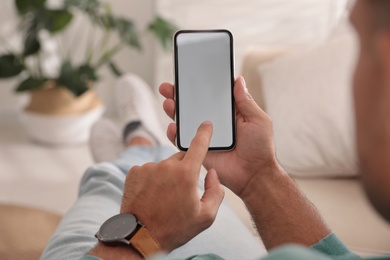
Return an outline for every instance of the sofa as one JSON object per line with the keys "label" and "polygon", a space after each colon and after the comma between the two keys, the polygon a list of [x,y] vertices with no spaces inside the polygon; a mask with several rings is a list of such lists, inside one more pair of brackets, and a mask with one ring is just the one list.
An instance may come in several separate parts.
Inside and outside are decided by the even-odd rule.
{"label": "sofa", "polygon": [[[333,232],[355,252],[361,255],[377,255],[390,254],[390,225],[377,214],[368,201],[359,181],[357,155],[356,155],[353,114],[353,104],[351,92],[351,80],[356,60],[358,47],[355,35],[350,26],[346,25],[334,34],[323,44],[309,47],[295,48],[258,46],[249,48],[245,56],[241,73],[245,78],[249,91],[258,105],[270,115],[273,120],[277,157],[281,164],[294,179],[307,197],[318,209]],[[250,217],[245,207],[235,195],[228,191],[227,196],[230,205],[253,232],[257,236]]]}

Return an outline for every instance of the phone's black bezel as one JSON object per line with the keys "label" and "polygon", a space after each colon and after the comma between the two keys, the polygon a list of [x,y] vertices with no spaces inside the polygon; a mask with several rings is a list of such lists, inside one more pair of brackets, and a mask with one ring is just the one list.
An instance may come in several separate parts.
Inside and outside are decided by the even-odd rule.
{"label": "phone's black bezel", "polygon": [[180,121],[179,92],[179,88],[178,84],[179,80],[178,71],[178,53],[177,38],[180,34],[187,33],[224,33],[228,34],[230,41],[230,62],[231,84],[231,93],[232,101],[231,99],[232,127],[232,144],[227,147],[209,147],[209,151],[229,151],[235,148],[236,144],[236,114],[234,94],[234,85],[235,81],[234,74],[234,53],[233,36],[231,32],[225,29],[217,29],[213,30],[180,30],[175,33],[174,38],[174,51],[175,85],[175,95],[176,117],[177,133],[176,140],[176,144],[180,151],[186,151],[189,149],[182,146],[180,140]]}

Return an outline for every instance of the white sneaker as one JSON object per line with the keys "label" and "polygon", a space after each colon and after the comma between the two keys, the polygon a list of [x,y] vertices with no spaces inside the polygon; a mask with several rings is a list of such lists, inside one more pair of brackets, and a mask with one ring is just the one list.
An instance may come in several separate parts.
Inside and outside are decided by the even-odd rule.
{"label": "white sneaker", "polygon": [[124,131],[128,124],[139,120],[145,128],[153,135],[158,143],[165,145],[170,143],[160,123],[157,111],[157,100],[150,86],[139,77],[133,74],[129,74],[120,78],[116,86],[116,100],[117,110],[121,125],[121,130]]}
{"label": "white sneaker", "polygon": [[102,118],[94,124],[91,130],[90,145],[90,150],[92,154],[93,158],[97,163],[104,162],[114,162],[125,149],[122,142],[122,137],[119,128],[115,123],[108,119]]}

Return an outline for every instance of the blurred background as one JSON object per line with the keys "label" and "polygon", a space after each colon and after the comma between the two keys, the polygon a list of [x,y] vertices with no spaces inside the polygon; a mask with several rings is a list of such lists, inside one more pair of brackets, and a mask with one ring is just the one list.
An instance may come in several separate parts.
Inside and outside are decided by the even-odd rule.
{"label": "blurred background", "polygon": [[[110,9],[103,5],[104,14],[113,14],[133,22],[139,30],[137,38],[142,46],[141,52],[134,47],[134,38],[130,38],[130,44],[114,55],[111,61],[117,65],[117,72],[138,74],[156,91],[160,83],[173,80],[173,64],[170,41],[163,37],[172,34],[172,29],[228,29],[233,33],[235,41],[235,61],[236,75],[244,74],[255,99],[274,119],[277,151],[282,164],[292,174],[308,196],[320,210],[329,224],[342,239],[357,252],[364,254],[379,254],[390,251],[388,243],[390,236],[383,221],[368,204],[356,178],[358,172],[354,143],[354,132],[350,91],[350,78],[352,74],[357,48],[355,36],[348,23],[348,0],[196,0],[110,0]],[[36,81],[28,83],[29,91],[15,94],[15,88],[27,73],[0,80],[0,233],[5,235],[0,236],[0,259],[37,259],[61,217],[71,206],[77,197],[78,184],[85,170],[94,163],[88,147],[89,128],[99,117],[104,116],[117,120],[113,88],[117,79],[110,70],[108,65],[98,70],[100,80],[95,80],[89,66],[83,75],[93,82],[93,95],[87,93],[77,98],[71,93],[64,94],[67,106],[50,110],[45,105],[49,103],[58,104],[50,98],[39,96],[31,87],[38,87]],[[91,27],[82,12],[74,12],[68,28],[55,37],[57,43],[48,48],[53,52],[64,53],[76,63],[82,62],[88,44],[105,36],[104,31],[91,36]],[[1,0],[0,5],[0,36],[16,48],[22,48],[22,37],[18,30],[20,22],[15,2],[31,3],[27,0]],[[232,206],[256,236],[247,211],[234,195],[228,193],[227,197]],[[28,248],[21,248],[20,241],[20,231],[30,230],[38,235]],[[47,0],[45,7],[53,9],[61,8],[64,0]],[[108,44],[120,40],[122,34],[110,34]],[[68,1],[82,10],[82,3],[99,1]],[[165,22],[154,23],[154,30],[147,30],[157,17],[162,17]],[[103,29],[111,26],[110,20],[99,20]],[[10,67],[0,64],[0,74]],[[4,44],[0,44],[1,53],[5,54]],[[78,107],[83,107],[84,111],[74,111]],[[10,255],[9,251],[23,255]],[[170,120],[163,116],[165,124]],[[95,50],[95,56],[102,54]],[[360,223],[370,223],[366,227]]]}
{"label": "blurred background", "polygon": [[[318,45],[325,40],[345,12],[346,0],[298,0],[294,1],[280,0],[249,0],[244,3],[236,0],[197,1],[183,0],[145,0],[141,1],[131,0],[111,0],[113,12],[134,20],[140,28],[145,27],[157,14],[176,24],[181,29],[192,29],[225,28],[233,32],[235,39],[236,74],[241,73],[243,58],[248,49],[258,46],[278,46],[298,48],[306,46]],[[20,122],[20,113],[28,103],[29,93],[16,94],[14,90],[18,80],[14,78],[0,81],[0,201],[29,204],[54,210],[62,213],[67,210],[76,196],[77,184],[83,172],[92,162],[86,144],[58,146],[48,146],[34,141]],[[150,33],[141,33],[143,48],[141,52],[127,48],[113,58],[124,72],[137,74],[143,78],[155,89],[164,81],[172,82],[173,74],[172,56],[170,50],[164,50]],[[70,55],[77,60],[88,40],[88,28],[84,18],[76,16],[72,21],[70,27],[60,36],[61,48],[71,50]],[[105,107],[106,116],[115,118],[113,88],[116,78],[110,74],[107,68],[101,70],[101,80],[94,86]],[[11,30],[18,24],[18,17],[13,0],[5,0],[0,2],[0,31],[12,38],[19,33]],[[62,0],[49,0],[47,4],[54,7],[62,5]],[[47,197],[46,189],[51,189],[53,196]],[[42,197],[52,201],[42,203]],[[54,181],[49,186],[45,182]],[[42,186],[36,187],[34,183]]]}
{"label": "blurred background", "polygon": [[[197,29],[218,28],[225,28],[231,30],[235,36],[236,68],[238,74],[244,54],[248,47],[259,45],[295,46],[301,46],[319,43],[325,39],[345,10],[346,0],[317,0],[313,1],[307,0],[288,1],[284,0],[260,0],[246,1],[244,5],[235,0],[221,1],[214,1],[166,0],[156,1],[114,0],[110,2],[115,12],[133,19],[142,27],[146,26],[156,14],[160,14],[177,24],[179,28]],[[143,35],[144,49],[141,53],[134,51],[125,50],[114,58],[126,72],[132,72],[141,76],[155,88],[161,81],[172,81],[172,66],[170,53],[164,53],[151,35]],[[16,96],[12,90],[16,82],[0,81],[0,117],[14,120],[12,114],[18,107],[23,97]],[[113,98],[111,88],[114,83],[114,78],[104,71],[104,80],[97,87],[98,91],[107,106],[107,112],[110,116],[115,114],[112,108]],[[1,1],[0,18],[3,29],[13,23],[17,16],[14,6],[14,1],[10,0]],[[81,47],[86,44],[87,38],[84,32],[88,29],[83,27],[83,19],[73,19],[69,35],[78,34],[76,41]],[[77,48],[72,54],[76,57],[80,55],[81,48]],[[60,0],[49,1],[54,6],[59,4]],[[68,43],[65,39],[65,49]]]}

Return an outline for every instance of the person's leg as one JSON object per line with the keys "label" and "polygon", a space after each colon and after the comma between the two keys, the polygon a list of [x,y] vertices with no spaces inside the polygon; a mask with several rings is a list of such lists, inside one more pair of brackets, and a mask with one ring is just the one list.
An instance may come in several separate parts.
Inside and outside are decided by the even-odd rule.
{"label": "person's leg", "polygon": [[112,162],[116,160],[123,151],[124,149],[123,143],[121,138],[122,136],[119,127],[113,121],[106,118],[102,118],[94,124],[91,130],[90,141],[89,145],[91,154],[93,158],[96,163],[107,162]]}

